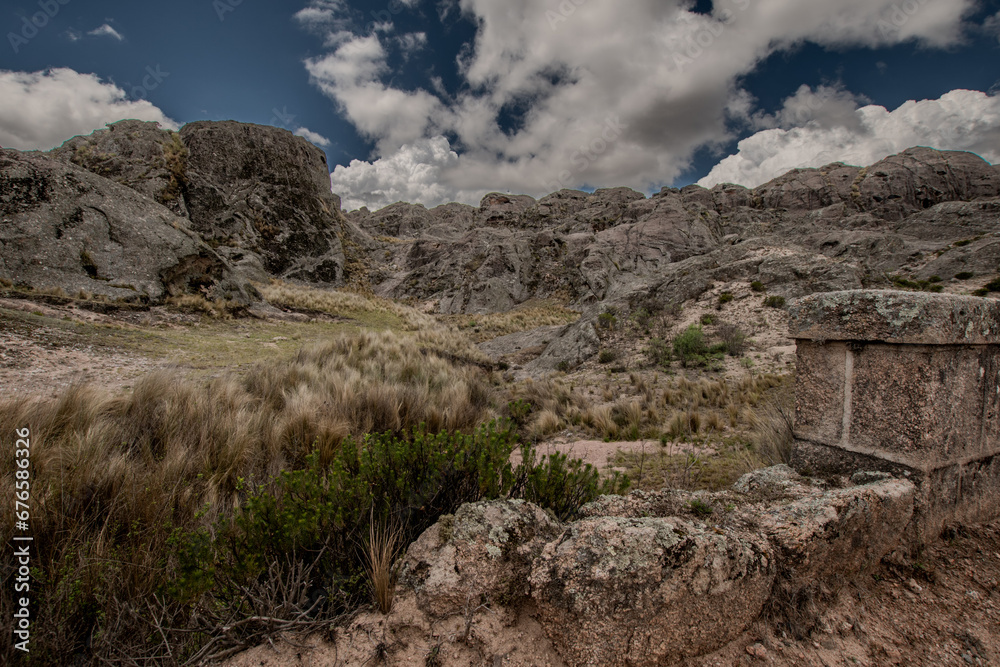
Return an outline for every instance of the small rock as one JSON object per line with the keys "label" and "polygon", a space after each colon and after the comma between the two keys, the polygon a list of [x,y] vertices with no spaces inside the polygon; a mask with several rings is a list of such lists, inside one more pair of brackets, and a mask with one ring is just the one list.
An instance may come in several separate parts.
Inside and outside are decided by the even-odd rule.
{"label": "small rock", "polygon": [[912,577],[906,583],[907,587],[915,594],[920,594],[923,589]]}
{"label": "small rock", "polygon": [[765,647],[760,643],[756,643],[751,645],[746,648],[747,654],[761,658],[766,657],[767,651]]}

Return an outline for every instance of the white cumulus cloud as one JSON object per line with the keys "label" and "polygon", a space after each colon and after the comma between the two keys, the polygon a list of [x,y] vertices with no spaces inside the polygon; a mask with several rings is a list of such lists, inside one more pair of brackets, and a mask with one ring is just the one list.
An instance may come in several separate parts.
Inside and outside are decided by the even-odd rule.
{"label": "white cumulus cloud", "polygon": [[129,100],[123,90],[112,84],[101,81],[96,75],[79,73],[69,68],[57,68],[33,73],[0,70],[0,146],[25,150],[48,150],[77,135],[87,134],[112,122],[124,119],[135,119],[159,122],[164,128],[178,129],[178,125],[150,102],[143,100]]}
{"label": "white cumulus cloud", "polygon": [[[459,92],[450,95],[430,76],[425,86],[398,86],[388,65],[392,50],[406,45],[368,25],[344,24],[328,31],[328,52],[305,61],[312,82],[335,103],[339,112],[376,145],[373,160],[352,162],[335,172],[335,189],[347,202],[386,203],[399,192],[427,205],[447,199],[475,203],[486,191],[504,189],[540,196],[560,187],[625,185],[647,191],[673,181],[688,168],[697,149],[722,147],[734,138],[732,120],[780,133],[811,125],[848,136],[861,130],[854,110],[863,101],[836,87],[800,91],[781,113],[767,117],[755,110],[753,98],[739,86],[740,79],[773,53],[809,42],[832,47],[882,47],[913,41],[931,49],[959,43],[976,1],[888,0],[716,0],[712,16],[692,12],[693,0],[637,0],[633,2],[535,2],[531,0],[441,0],[436,5],[439,19],[459,10],[476,25],[476,36],[458,58]],[[419,158],[429,160],[421,187],[403,188],[397,174],[416,171]],[[440,164],[441,154],[427,149],[433,144],[456,156]]]}
{"label": "white cumulus cloud", "polygon": [[101,37],[102,36],[110,37],[118,41],[123,41],[124,37],[114,28],[106,23],[99,27],[88,32],[88,35]]}
{"label": "white cumulus cloud", "polygon": [[[935,100],[909,101],[892,111],[878,105],[869,105],[851,110],[852,119],[842,118],[846,122],[830,123],[811,121],[796,127],[779,127],[763,130],[739,142],[737,153],[722,160],[698,183],[709,188],[718,183],[734,183],[752,187],[762,184],[794,168],[818,167],[837,161],[860,166],[866,166],[913,146],[927,146],[945,150],[962,150],[976,153],[991,163],[1000,162],[1000,97],[977,91],[954,90]],[[778,117],[798,108],[808,95],[801,90],[788,101]],[[843,109],[839,107],[834,115],[844,116]],[[844,99],[835,101],[842,108]],[[821,106],[817,113],[824,115]]]}
{"label": "white cumulus cloud", "polygon": [[318,146],[326,147],[330,145],[330,140],[322,135],[312,131],[305,127],[298,127],[293,133],[294,135],[302,137],[314,144]]}
{"label": "white cumulus cloud", "polygon": [[452,151],[446,138],[439,136],[428,139],[423,139],[401,147],[390,156],[370,162],[354,160],[347,166],[337,166],[331,176],[332,190],[342,196],[343,207],[348,211],[366,206],[375,209],[400,201],[419,202],[431,206],[459,199],[454,189],[448,185],[445,173],[459,164],[458,154]]}

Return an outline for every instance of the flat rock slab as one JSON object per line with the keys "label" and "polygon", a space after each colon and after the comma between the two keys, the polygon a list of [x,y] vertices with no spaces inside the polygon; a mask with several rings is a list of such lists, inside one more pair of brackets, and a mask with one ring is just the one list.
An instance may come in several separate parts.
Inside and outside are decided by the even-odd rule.
{"label": "flat rock slab", "polygon": [[874,341],[897,344],[954,345],[973,345],[996,344],[1000,341],[1000,301],[987,298],[898,291],[853,290],[814,294],[797,300],[789,306],[790,319],[789,326],[791,338],[821,341]]}

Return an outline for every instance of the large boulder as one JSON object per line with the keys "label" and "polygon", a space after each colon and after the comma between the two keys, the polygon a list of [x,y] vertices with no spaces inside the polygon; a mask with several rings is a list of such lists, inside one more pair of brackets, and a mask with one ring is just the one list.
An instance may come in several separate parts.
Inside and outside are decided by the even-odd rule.
{"label": "large boulder", "polygon": [[637,518],[597,517],[574,522],[565,536],[547,546],[531,571],[531,586],[539,620],[561,655],[572,665],[657,665],[713,650],[733,639],[758,615],[769,595],[776,571],[772,548],[763,537],[746,531],[717,532],[706,526],[675,518]]}
{"label": "large boulder", "polygon": [[249,298],[225,261],[188,228],[188,221],[132,189],[75,166],[39,154],[0,149],[0,275],[14,283],[35,288],[59,288],[74,293],[81,290],[127,300],[158,300],[168,294],[195,292],[214,298],[230,298],[246,304]]}
{"label": "large boulder", "polygon": [[128,120],[115,123],[86,137],[75,137],[49,154],[128,187],[190,220],[190,227],[232,264],[241,276],[262,281],[271,276],[335,284],[344,282],[346,259],[340,237],[356,235],[341,215],[339,198],[330,191],[329,170],[323,150],[283,129],[228,121],[201,121],[188,124],[177,133],[159,129],[156,123]]}
{"label": "large boulder", "polygon": [[338,234],[341,230],[340,200],[330,192],[329,171],[324,153],[306,140],[283,129],[229,121],[213,122],[188,123],[179,133],[187,150],[185,199],[193,228],[206,239],[218,245],[222,253],[239,262],[248,250],[259,256],[264,269],[271,275],[329,283],[343,282],[345,258]]}

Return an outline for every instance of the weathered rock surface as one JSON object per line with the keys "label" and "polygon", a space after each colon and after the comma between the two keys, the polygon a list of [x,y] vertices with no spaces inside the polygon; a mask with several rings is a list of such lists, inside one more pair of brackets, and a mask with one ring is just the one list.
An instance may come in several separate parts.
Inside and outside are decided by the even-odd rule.
{"label": "weathered rock surface", "polygon": [[189,123],[177,133],[159,129],[157,123],[129,120],[115,123],[86,137],[75,137],[50,153],[53,157],[72,163],[132,189],[190,219],[192,228],[248,279],[265,280],[270,276],[336,284],[343,282],[346,262],[340,238],[345,228],[338,197],[330,192],[329,171],[324,153],[309,142],[283,129],[229,121]]}
{"label": "weathered rock surface", "polygon": [[[732,491],[718,493],[666,491],[603,497],[583,508],[581,519],[563,525],[534,505],[520,501],[494,501],[463,506],[455,516],[443,518],[412,545],[402,567],[400,600],[416,600],[407,616],[425,618],[421,630],[408,625],[413,642],[433,627],[470,627],[485,604],[493,616],[523,628],[536,624],[547,639],[544,650],[554,649],[567,665],[668,665],[717,649],[745,631],[775,594],[784,599],[824,587],[835,589],[897,548],[913,517],[915,484],[880,473],[856,476],[857,484],[839,488],[801,477],[785,465],[744,475]],[[397,635],[403,631],[389,616],[386,630]]]}
{"label": "weathered rock surface", "polygon": [[211,122],[188,123],[181,129],[180,135],[188,152],[184,197],[194,229],[207,240],[219,243],[220,251],[238,263],[247,251],[258,254],[265,270],[272,275],[333,284],[343,280],[345,259],[338,233],[342,232],[339,199],[330,192],[329,171],[324,153],[306,140],[283,129],[229,121]]}
{"label": "weathered rock surface", "polygon": [[488,502],[463,505],[454,516],[444,518],[426,531],[410,547],[400,575],[400,583],[414,589],[421,609],[432,616],[444,617],[461,612],[471,604],[478,606],[485,597],[503,602],[521,599],[528,594],[528,579],[534,559],[538,557],[545,545],[561,532],[562,528],[538,506],[520,501]]}
{"label": "weathered rock surface", "polygon": [[[761,281],[769,294],[792,298],[816,292],[892,286],[892,274],[925,280],[935,276],[947,282],[957,275],[994,276],[1000,263],[1000,182],[995,168],[973,154],[914,148],[865,168],[836,163],[817,169],[797,169],[753,190],[737,186],[666,188],[650,198],[627,188],[609,188],[591,193],[563,190],[539,199],[492,193],[477,208],[455,204],[432,209],[400,203],[375,212],[355,211],[346,216],[373,238],[371,282],[380,295],[434,301],[440,313],[503,311],[532,298],[557,298],[587,309],[591,320],[605,307],[654,309],[697,297],[718,282]],[[537,365],[539,370],[578,361],[580,347],[557,339]],[[566,332],[576,342],[583,323]]]}
{"label": "weathered rock surface", "polygon": [[653,665],[710,651],[735,637],[759,614],[772,585],[775,574],[773,552],[765,540],[747,531],[732,530],[721,533],[677,518],[638,518],[598,517],[572,523],[566,535],[548,545],[535,564],[531,576],[532,597],[538,609],[537,616],[560,654],[571,664],[602,665]]}
{"label": "weathered rock surface", "polygon": [[35,153],[1,150],[0,163],[0,275],[14,283],[37,288],[62,288],[68,292],[87,291],[127,300],[156,300],[168,294],[195,292],[214,298],[230,298],[246,304],[249,299],[240,281],[235,280],[230,265],[188,228],[188,221],[126,186],[115,183],[75,166]]}

